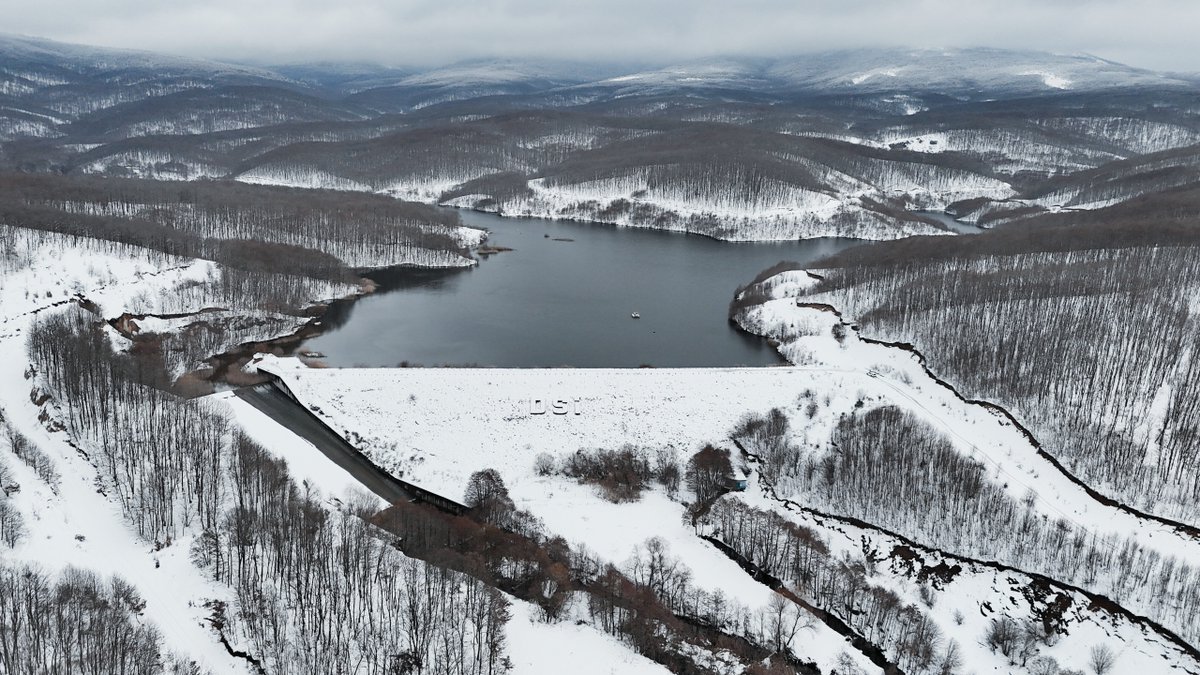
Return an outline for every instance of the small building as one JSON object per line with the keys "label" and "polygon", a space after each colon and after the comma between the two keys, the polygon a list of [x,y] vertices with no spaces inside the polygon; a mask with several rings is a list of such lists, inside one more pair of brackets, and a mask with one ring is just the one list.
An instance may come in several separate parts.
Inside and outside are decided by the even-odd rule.
{"label": "small building", "polygon": [[748,479],[744,472],[736,470],[734,472],[727,475],[726,478],[726,488],[732,491],[745,491],[748,487]]}

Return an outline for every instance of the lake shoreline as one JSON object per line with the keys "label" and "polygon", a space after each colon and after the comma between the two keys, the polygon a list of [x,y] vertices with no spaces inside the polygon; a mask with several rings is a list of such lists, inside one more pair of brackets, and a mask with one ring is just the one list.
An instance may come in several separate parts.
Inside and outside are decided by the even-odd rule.
{"label": "lake shoreline", "polygon": [[370,276],[382,285],[376,294],[330,313],[327,321],[334,326],[305,346],[327,356],[325,362],[333,367],[468,364],[495,367],[689,367],[777,365],[780,358],[769,346],[730,327],[725,320],[727,306],[736,289],[764,269],[785,259],[807,262],[868,242],[845,239],[820,239],[791,242],[726,242],[702,235],[588,222],[506,217],[459,208],[465,226],[488,231],[488,246],[511,250],[484,257],[464,275],[434,270],[373,272]]}
{"label": "lake shoreline", "polygon": [[[456,366],[541,368],[578,367],[720,367],[742,365],[769,367],[787,364],[768,341],[749,333],[729,319],[725,308],[738,289],[760,271],[779,260],[806,257],[809,262],[842,249],[876,243],[872,240],[827,238],[780,242],[727,241],[702,233],[638,227],[598,221],[540,218],[531,216],[507,215],[460,206],[453,209],[462,215],[464,226],[482,230],[487,234],[474,250],[478,257],[471,266],[448,268],[406,265],[358,271],[371,288],[307,308],[309,320],[292,333],[267,340],[245,343],[207,359],[208,367],[180,377],[207,382],[214,388],[261,383],[241,368],[257,353],[298,356],[315,367],[437,367]],[[428,312],[381,312],[375,304],[365,312],[358,309],[366,303],[379,303],[382,296],[402,297],[406,292],[422,293],[429,289],[468,283],[454,280],[463,272],[489,274],[487,267],[516,256],[512,265],[525,266],[528,275],[537,276],[539,268],[560,255],[579,255],[584,263],[589,262],[589,247],[597,241],[635,250],[640,242],[707,252],[714,271],[746,256],[745,251],[766,250],[760,257],[769,263],[748,266],[746,275],[730,276],[730,283],[716,288],[723,326],[713,325],[680,338],[682,351],[690,337],[711,338],[713,333],[732,332],[728,355],[706,352],[691,364],[682,357],[609,363],[585,353],[584,363],[568,357],[542,360],[520,355],[511,359],[457,358],[450,352],[433,357],[400,351],[393,360],[383,355],[394,343],[376,345],[335,342],[333,347],[322,345],[362,314],[416,316],[428,320]],[[598,332],[629,332],[625,326],[632,311],[656,320],[658,313],[642,311],[636,298],[625,311],[613,312]],[[538,246],[584,239],[577,252],[562,248],[541,251],[541,259],[529,255]],[[557,326],[543,326],[531,343],[551,339]],[[641,261],[632,271],[636,276],[655,266],[653,259]],[[711,317],[667,316],[671,319],[702,324]],[[443,303],[455,303],[455,296],[440,297],[436,313],[446,311]],[[530,238],[529,245],[510,246],[508,238]],[[669,290],[652,295],[659,301],[673,297]],[[660,277],[658,288],[668,288],[671,279]],[[412,330],[422,321],[400,321]],[[477,340],[486,341],[489,337],[481,332]],[[530,301],[530,307],[541,307],[537,301]],[[683,272],[691,274],[685,262]],[[519,342],[513,349],[525,349]],[[307,347],[313,354],[302,354]]]}

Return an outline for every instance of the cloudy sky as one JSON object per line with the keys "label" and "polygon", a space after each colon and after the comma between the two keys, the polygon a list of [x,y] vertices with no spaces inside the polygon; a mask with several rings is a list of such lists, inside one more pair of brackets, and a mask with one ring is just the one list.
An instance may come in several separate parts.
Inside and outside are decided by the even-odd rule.
{"label": "cloudy sky", "polygon": [[870,46],[956,47],[977,46],[1028,48],[1060,52],[1085,52],[1137,66],[1166,70],[1200,72],[1200,50],[1195,47],[1200,11],[1198,0],[823,0],[18,0],[0,0],[1,31],[106,46],[136,48],[223,59],[272,63],[323,60],[362,60],[397,65],[427,65],[478,57],[562,57],[580,60],[661,62],[713,55],[781,55],[832,48]]}

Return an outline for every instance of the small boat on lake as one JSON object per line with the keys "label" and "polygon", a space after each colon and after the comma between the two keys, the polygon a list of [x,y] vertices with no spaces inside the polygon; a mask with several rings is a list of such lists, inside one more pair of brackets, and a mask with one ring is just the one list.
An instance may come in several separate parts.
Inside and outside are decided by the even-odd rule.
{"label": "small boat on lake", "polygon": [[640,317],[640,313],[636,312],[632,312],[631,314],[631,318],[635,319],[639,319]]}

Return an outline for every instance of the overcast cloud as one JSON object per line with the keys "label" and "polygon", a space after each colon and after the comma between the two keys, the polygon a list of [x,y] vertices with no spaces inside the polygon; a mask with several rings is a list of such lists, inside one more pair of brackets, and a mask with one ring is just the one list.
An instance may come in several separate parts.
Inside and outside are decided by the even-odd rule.
{"label": "overcast cloud", "polygon": [[1200,3],[1195,0],[805,0],[472,0],[20,0],[0,0],[1,31],[104,46],[144,49],[211,58],[272,63],[325,60],[362,60],[397,65],[428,65],[479,57],[546,57],[578,60],[662,62],[714,55],[779,55],[834,48],[870,46],[954,47],[989,46],[1090,53],[1131,65],[1164,70],[1200,72],[1200,49],[1195,48],[1200,21]]}

